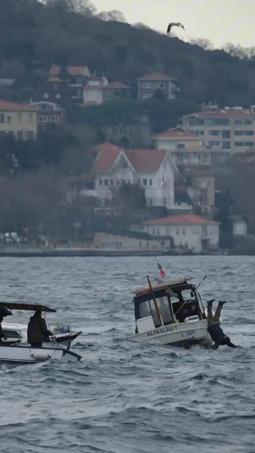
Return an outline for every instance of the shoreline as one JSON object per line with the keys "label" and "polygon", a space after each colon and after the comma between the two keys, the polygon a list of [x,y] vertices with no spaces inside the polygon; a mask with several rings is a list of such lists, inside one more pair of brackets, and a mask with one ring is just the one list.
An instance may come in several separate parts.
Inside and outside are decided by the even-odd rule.
{"label": "shoreline", "polygon": [[94,249],[56,248],[52,249],[28,248],[24,249],[20,248],[5,248],[0,250],[0,257],[19,257],[23,258],[36,257],[133,257],[174,256],[246,256],[254,256],[255,252],[226,250],[219,250],[211,252],[209,251],[197,253],[193,252],[180,252],[176,251],[168,252],[158,250],[153,251],[139,250],[124,250],[102,249]]}

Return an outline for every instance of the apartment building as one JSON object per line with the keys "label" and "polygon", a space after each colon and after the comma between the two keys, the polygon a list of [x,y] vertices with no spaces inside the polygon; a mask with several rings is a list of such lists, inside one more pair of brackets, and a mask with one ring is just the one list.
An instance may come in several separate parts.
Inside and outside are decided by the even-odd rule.
{"label": "apartment building", "polygon": [[163,149],[169,151],[172,159],[177,166],[182,166],[199,165],[206,166],[211,165],[211,156],[210,152],[206,149],[201,138],[195,134],[187,131],[180,127],[172,128],[167,130],[160,133],[154,135],[153,138],[155,145],[157,149]]}
{"label": "apartment building", "polygon": [[36,139],[37,133],[37,109],[34,107],[28,105],[24,105],[3,100],[0,100],[0,134],[13,134],[17,140],[32,140]]}
{"label": "apartment building", "polygon": [[251,149],[255,147],[255,106],[253,106],[248,109],[241,107],[226,107],[222,109],[215,105],[204,107],[201,112],[189,114],[183,117],[183,128],[188,131],[198,136],[202,141],[205,147],[209,149],[214,153],[218,152],[228,154],[232,154],[236,152],[243,152]]}

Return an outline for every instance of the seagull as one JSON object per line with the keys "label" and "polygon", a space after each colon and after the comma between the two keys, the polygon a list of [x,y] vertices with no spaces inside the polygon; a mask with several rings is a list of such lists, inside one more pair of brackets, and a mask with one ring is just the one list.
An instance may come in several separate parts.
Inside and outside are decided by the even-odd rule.
{"label": "seagull", "polygon": [[185,30],[184,26],[179,22],[175,23],[176,22],[173,22],[169,23],[169,24],[167,28],[167,33],[169,34],[171,32],[171,28],[175,26],[176,27],[180,27],[184,30]]}

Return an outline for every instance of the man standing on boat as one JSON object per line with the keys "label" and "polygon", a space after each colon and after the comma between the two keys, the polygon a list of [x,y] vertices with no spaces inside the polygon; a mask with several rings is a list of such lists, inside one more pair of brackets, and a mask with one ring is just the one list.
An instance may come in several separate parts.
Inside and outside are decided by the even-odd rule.
{"label": "man standing on boat", "polygon": [[28,324],[27,335],[28,343],[30,343],[32,347],[41,347],[44,340],[45,341],[49,341],[49,336],[53,335],[52,334],[47,328],[46,321],[42,318],[41,313],[43,313],[39,310],[37,310],[31,318]]}
{"label": "man standing on boat", "polygon": [[227,302],[223,301],[219,301],[215,312],[213,315],[212,308],[212,307],[214,300],[207,301],[208,330],[208,331],[211,337],[214,342],[214,344],[213,348],[216,349],[221,345],[226,345],[232,348],[234,348],[238,346],[234,344],[233,344],[230,339],[223,331],[220,326],[220,318],[221,312],[223,305]]}

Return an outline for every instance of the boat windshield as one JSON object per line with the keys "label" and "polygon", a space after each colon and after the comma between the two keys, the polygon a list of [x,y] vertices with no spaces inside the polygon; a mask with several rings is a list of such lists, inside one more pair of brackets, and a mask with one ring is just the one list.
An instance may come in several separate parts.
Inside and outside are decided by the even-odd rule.
{"label": "boat windshield", "polygon": [[139,305],[139,318],[144,318],[150,316],[152,316],[154,323],[155,327],[158,327],[162,325],[166,325],[174,322],[174,318],[172,308],[167,295],[163,295],[163,296],[141,302]]}

